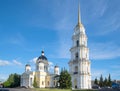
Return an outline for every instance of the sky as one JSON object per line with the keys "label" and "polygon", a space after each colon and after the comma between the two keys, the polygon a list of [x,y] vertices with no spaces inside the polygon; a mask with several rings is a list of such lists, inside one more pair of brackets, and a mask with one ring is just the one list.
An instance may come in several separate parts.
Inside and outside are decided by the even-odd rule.
{"label": "sky", "polygon": [[[22,74],[25,70],[25,64],[29,63],[34,71],[35,69],[35,61],[41,54],[42,49],[45,51],[45,55],[49,61],[50,67],[50,72],[53,73],[53,67],[57,64],[60,68],[64,67],[69,70],[68,64],[70,57],[70,51],[69,51],[72,46],[72,37],[75,27],[77,23],[78,13],[78,0],[0,0],[0,81],[5,81],[11,73],[15,73]],[[106,78],[110,73],[112,80],[120,80],[120,34],[120,4],[120,0],[80,0],[81,19],[84,26],[86,30],[86,33],[88,37],[88,46],[90,51],[91,71],[92,79],[99,78],[101,74]]]}

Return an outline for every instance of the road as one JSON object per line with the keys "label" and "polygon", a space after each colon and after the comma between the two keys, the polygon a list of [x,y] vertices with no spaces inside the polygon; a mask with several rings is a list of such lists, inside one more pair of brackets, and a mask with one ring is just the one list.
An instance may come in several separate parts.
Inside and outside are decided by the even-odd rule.
{"label": "road", "polygon": [[113,89],[109,88],[101,88],[103,89],[99,89],[99,91],[120,91],[120,88]]}
{"label": "road", "polygon": [[[20,88],[0,88],[0,91],[34,91],[32,89]],[[97,90],[100,91],[120,91],[120,87],[119,89],[112,89],[108,88],[105,88]]]}
{"label": "road", "polygon": [[32,90],[24,88],[1,88],[0,91],[32,91]]}

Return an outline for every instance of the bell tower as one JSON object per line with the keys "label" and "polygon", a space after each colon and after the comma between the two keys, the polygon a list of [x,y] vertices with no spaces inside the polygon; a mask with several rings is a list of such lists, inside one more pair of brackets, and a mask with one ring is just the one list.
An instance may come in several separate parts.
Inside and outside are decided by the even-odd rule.
{"label": "bell tower", "polygon": [[89,48],[87,46],[87,36],[85,32],[85,29],[81,21],[80,9],[80,5],[79,3],[78,12],[78,22],[74,29],[74,32],[72,38],[73,44],[71,49],[70,50],[71,54],[71,58],[69,62],[69,69],[72,79],[72,88],[81,89],[91,89],[91,76],[90,67],[89,52]]}

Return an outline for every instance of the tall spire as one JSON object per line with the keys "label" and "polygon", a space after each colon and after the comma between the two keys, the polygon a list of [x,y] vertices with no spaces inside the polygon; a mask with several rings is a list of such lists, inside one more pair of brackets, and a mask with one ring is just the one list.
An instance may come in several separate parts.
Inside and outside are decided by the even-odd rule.
{"label": "tall spire", "polygon": [[81,24],[81,20],[80,9],[80,2],[79,0],[78,9],[78,24]]}

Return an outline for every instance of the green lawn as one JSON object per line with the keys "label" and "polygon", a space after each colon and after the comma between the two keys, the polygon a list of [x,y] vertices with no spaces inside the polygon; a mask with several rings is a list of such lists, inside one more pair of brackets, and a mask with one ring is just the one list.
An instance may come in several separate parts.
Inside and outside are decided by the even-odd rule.
{"label": "green lawn", "polygon": [[32,91],[73,91],[69,89],[53,89],[55,88],[51,89],[53,88],[49,89],[47,88],[43,89],[37,88],[33,88]]}
{"label": "green lawn", "polygon": [[[48,88],[42,89],[38,88],[34,88],[30,91],[73,91],[69,89],[57,89],[53,88],[49,89]],[[97,90],[72,90],[75,91],[99,91]]]}

